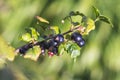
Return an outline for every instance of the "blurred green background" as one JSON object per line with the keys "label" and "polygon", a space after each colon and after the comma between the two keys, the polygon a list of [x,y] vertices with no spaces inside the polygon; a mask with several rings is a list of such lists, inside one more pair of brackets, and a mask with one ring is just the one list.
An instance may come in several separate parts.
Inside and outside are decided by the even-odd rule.
{"label": "blurred green background", "polygon": [[[97,22],[96,25],[96,30],[92,31],[86,40],[86,46],[83,47],[81,52],[81,56],[78,57],[77,62],[73,64],[73,63],[70,57],[66,53],[62,56],[58,57],[59,56],[55,56],[51,58],[45,57],[40,57],[40,59],[36,62],[29,59],[24,59],[23,57],[17,56],[13,62],[11,62],[7,61],[4,65],[0,65],[0,80],[120,80],[120,27],[120,14],[119,16],[120,10],[120,0],[0,0],[0,37],[4,38],[4,40],[14,47],[17,48],[26,43],[24,43],[19,40],[20,35],[23,33],[25,28],[27,27],[31,27],[33,23],[34,19],[34,16],[38,15],[50,21],[52,25],[58,25],[63,32],[67,29],[66,25],[62,25],[61,22],[62,18],[64,18],[71,11],[79,11],[93,18],[94,18],[92,8],[93,5],[97,7],[102,13],[102,14],[106,15],[112,20],[114,27],[115,28],[111,28],[108,24],[101,22]],[[2,47],[1,43],[0,46]]]}

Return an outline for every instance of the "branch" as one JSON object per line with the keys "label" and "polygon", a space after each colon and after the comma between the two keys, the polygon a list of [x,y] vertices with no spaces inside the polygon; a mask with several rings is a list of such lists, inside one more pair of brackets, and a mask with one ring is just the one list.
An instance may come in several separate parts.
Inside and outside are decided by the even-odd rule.
{"label": "branch", "polygon": [[[53,38],[57,36],[56,34],[55,36],[49,37],[42,41],[37,41],[39,42],[35,41],[37,42],[31,42],[27,44],[24,45],[16,50],[17,53],[23,53],[24,56],[24,53],[29,49],[33,47],[33,46],[40,45],[40,43],[41,43],[48,40]],[[74,31],[75,30],[79,29],[80,25],[76,27],[67,31],[61,34],[64,35],[65,35]],[[25,48],[25,51],[24,50]]]}

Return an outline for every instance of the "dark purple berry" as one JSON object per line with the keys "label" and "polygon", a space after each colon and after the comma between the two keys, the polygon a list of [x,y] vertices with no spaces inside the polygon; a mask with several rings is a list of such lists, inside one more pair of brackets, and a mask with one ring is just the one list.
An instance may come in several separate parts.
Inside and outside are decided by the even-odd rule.
{"label": "dark purple berry", "polygon": [[24,55],[26,51],[26,49],[22,48],[19,49],[20,54],[23,54]]}
{"label": "dark purple berry", "polygon": [[29,49],[33,47],[32,43],[25,45],[20,48],[19,49],[19,53],[25,55],[25,52]]}
{"label": "dark purple berry", "polygon": [[64,38],[63,35],[59,34],[53,39],[56,41],[59,43],[60,43],[64,42]]}
{"label": "dark purple berry", "polygon": [[80,41],[76,43],[81,47],[85,45],[85,40],[83,39]]}
{"label": "dark purple berry", "polygon": [[57,47],[53,47],[52,51],[55,55],[56,53],[57,55],[58,49]]}
{"label": "dark purple berry", "polygon": [[56,47],[50,47],[48,53],[49,56],[52,56],[57,54],[58,52],[58,48]]}
{"label": "dark purple berry", "polygon": [[46,49],[50,48],[49,47],[49,43],[46,41],[44,41],[40,43],[40,47]]}
{"label": "dark purple berry", "polygon": [[52,41],[51,39],[48,43],[50,48],[52,46],[57,46],[58,44],[58,42],[52,39]]}
{"label": "dark purple berry", "polygon": [[80,33],[76,32],[75,32],[71,35],[71,39],[75,41],[76,42],[78,42],[82,40],[82,35]]}

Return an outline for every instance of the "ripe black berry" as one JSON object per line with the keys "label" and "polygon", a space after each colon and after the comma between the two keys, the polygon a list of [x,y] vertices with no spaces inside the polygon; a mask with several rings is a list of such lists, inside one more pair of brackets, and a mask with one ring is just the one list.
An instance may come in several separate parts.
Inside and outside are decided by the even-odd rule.
{"label": "ripe black berry", "polygon": [[76,43],[81,47],[85,45],[85,40],[83,39],[80,41]]}
{"label": "ripe black berry", "polygon": [[57,46],[58,44],[58,42],[52,39],[48,42],[49,47],[53,46]]}
{"label": "ripe black berry", "polygon": [[55,55],[58,51],[58,48],[57,47],[53,47],[52,51]]}
{"label": "ripe black berry", "polygon": [[29,44],[24,46],[23,45],[20,49],[19,47],[19,53],[23,55],[25,55],[25,52],[29,49],[33,47],[32,43]]}
{"label": "ripe black berry", "polygon": [[77,32],[75,32],[71,35],[71,39],[75,41],[76,42],[78,42],[82,40],[82,35]]}
{"label": "ripe black berry", "polygon": [[26,51],[26,49],[22,48],[19,49],[20,54],[24,55]]}
{"label": "ripe black berry", "polygon": [[63,35],[59,34],[53,39],[56,41],[59,43],[60,43],[64,42],[64,38]]}
{"label": "ripe black berry", "polygon": [[58,48],[56,47],[50,47],[48,51],[48,55],[51,56],[56,55],[58,52]]}
{"label": "ripe black berry", "polygon": [[49,47],[49,43],[46,41],[44,41],[39,44],[41,48],[48,49]]}

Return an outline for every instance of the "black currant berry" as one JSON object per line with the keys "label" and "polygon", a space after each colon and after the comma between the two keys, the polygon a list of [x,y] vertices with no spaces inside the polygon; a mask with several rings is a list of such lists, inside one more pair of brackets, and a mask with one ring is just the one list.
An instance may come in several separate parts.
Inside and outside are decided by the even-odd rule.
{"label": "black currant berry", "polygon": [[33,47],[32,43],[29,44],[24,46],[23,46],[19,49],[19,53],[23,55],[24,55],[27,50]]}
{"label": "black currant berry", "polygon": [[82,40],[82,35],[80,33],[76,32],[74,32],[73,34],[72,32],[71,39],[74,40],[76,42],[78,42]]}
{"label": "black currant berry", "polygon": [[56,55],[58,52],[58,48],[56,47],[52,47],[54,46],[50,47],[48,51],[48,55],[51,56]]}
{"label": "black currant berry", "polygon": [[53,47],[52,51],[55,55],[56,54],[58,53],[58,48],[57,47]]}
{"label": "black currant berry", "polygon": [[23,48],[20,48],[19,50],[20,54],[24,55],[27,50]]}
{"label": "black currant berry", "polygon": [[59,43],[60,43],[64,42],[64,38],[63,35],[59,34],[53,39],[56,41]]}
{"label": "black currant berry", "polygon": [[49,47],[49,43],[46,41],[44,41],[39,44],[41,48],[48,49]]}
{"label": "black currant berry", "polygon": [[50,48],[52,46],[57,46],[58,44],[58,42],[52,39],[48,42]]}
{"label": "black currant berry", "polygon": [[85,45],[85,40],[83,39],[80,41],[76,43],[81,47]]}

